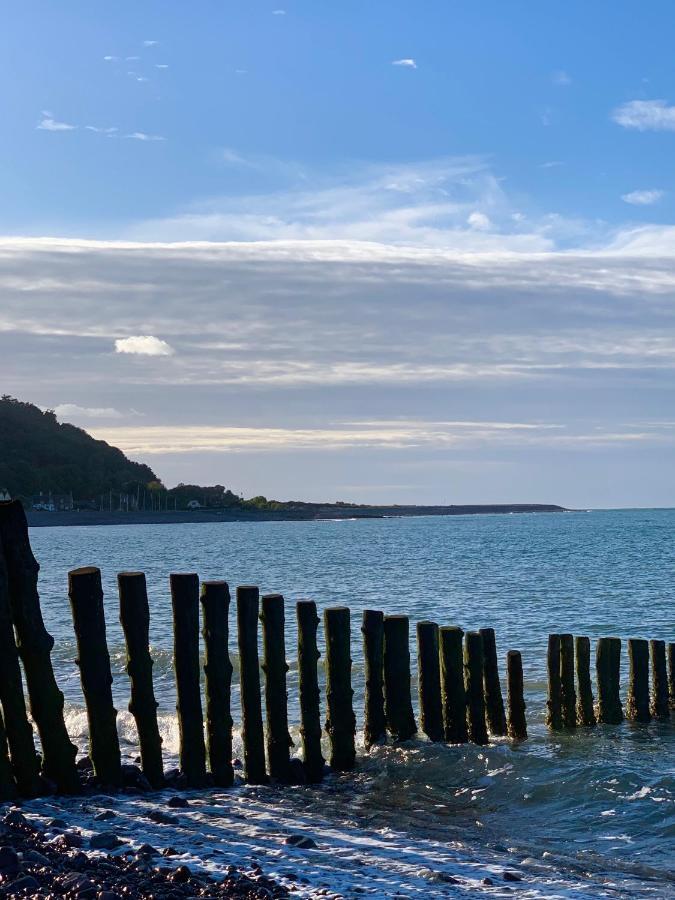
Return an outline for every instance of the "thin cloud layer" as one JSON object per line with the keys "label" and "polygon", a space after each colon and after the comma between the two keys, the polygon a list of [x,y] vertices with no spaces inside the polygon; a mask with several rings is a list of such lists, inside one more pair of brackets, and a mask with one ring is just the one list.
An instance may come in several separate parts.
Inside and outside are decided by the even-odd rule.
{"label": "thin cloud layer", "polygon": [[625,103],[614,110],[612,117],[615,122],[625,128],[641,131],[675,131],[675,106],[669,105],[667,101],[662,99],[652,100],[635,100]]}

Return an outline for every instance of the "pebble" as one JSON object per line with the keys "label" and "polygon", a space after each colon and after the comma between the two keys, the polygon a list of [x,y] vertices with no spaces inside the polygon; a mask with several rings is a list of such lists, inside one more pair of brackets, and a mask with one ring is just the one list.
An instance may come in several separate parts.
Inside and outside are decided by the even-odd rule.
{"label": "pebble", "polygon": [[515,882],[522,881],[522,877],[519,873],[507,870],[503,871],[503,877],[505,881]]}
{"label": "pebble", "polygon": [[189,802],[186,798],[179,796],[172,796],[167,802],[167,806],[171,808],[185,808],[189,806]]}
{"label": "pebble", "polygon": [[285,844],[297,847],[301,849],[318,849],[318,846],[312,838],[301,835],[291,835],[285,839]]}
{"label": "pebble", "polygon": [[110,850],[114,849],[122,844],[122,842],[114,832],[100,832],[102,833],[95,834],[90,838],[89,845],[92,849],[97,849]]}
{"label": "pebble", "polygon": [[104,821],[112,819],[117,817],[117,813],[109,809],[107,809],[99,813],[94,816],[94,821]]}
{"label": "pebble", "polygon": [[160,810],[151,810],[146,817],[155,823],[164,825],[175,824],[179,824],[179,819],[175,816],[165,813]]}

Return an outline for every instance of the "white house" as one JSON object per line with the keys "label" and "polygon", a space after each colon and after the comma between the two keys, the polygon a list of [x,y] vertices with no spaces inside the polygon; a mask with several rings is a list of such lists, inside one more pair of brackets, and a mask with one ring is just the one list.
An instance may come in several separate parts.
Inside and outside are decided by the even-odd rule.
{"label": "white house", "polygon": [[194,499],[187,502],[187,509],[191,509],[192,510],[201,508],[201,503],[197,500]]}
{"label": "white house", "polygon": [[6,502],[11,500],[11,496],[7,490],[6,488],[0,488],[0,502]]}

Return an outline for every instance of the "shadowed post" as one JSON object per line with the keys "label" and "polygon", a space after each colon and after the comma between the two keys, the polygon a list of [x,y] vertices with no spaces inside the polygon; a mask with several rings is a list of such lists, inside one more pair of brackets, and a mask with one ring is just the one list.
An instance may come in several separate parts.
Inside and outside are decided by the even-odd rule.
{"label": "shadowed post", "polygon": [[621,642],[619,638],[609,637],[603,637],[598,640],[596,648],[596,664],[598,700],[597,705],[597,722],[608,724],[619,724],[623,719],[623,714],[620,696],[620,672]]}
{"label": "shadowed post", "polygon": [[103,785],[117,786],[121,785],[121,757],[116,723],[117,712],[113,705],[111,665],[107,643],[100,570],[95,567],[85,567],[68,572],[69,596],[77,644],[78,659],[81,681],[87,712],[90,746],[90,756],[95,774]]}
{"label": "shadowed post", "polygon": [[327,708],[326,731],[330,740],[331,749],[330,766],[337,771],[346,771],[352,769],[355,763],[355,733],[356,723],[353,707],[353,691],[351,685],[350,612],[345,606],[326,609],[324,613],[324,622],[326,646],[326,684]]}
{"label": "shadowed post", "polygon": [[488,736],[486,722],[483,675],[484,662],[482,637],[479,632],[468,632],[465,637],[464,659],[465,681],[465,686],[467,697],[467,713],[469,738],[474,744],[484,745],[488,743]]}
{"label": "shadowed post", "polygon": [[626,704],[626,717],[630,720],[638,722],[647,722],[651,721],[649,678],[649,645],[647,640],[635,639],[628,639],[629,680]]}
{"label": "shadowed post", "polygon": [[507,681],[508,735],[515,740],[527,740],[527,731],[525,711],[526,707],[524,696],[524,683],[521,653],[515,649],[507,652]]}
{"label": "shadowed post", "polygon": [[560,634],[550,634],[548,638],[547,661],[548,691],[546,723],[552,730],[560,730],[562,726],[562,689],[560,673]]}
{"label": "shadowed post", "polygon": [[0,802],[16,799],[17,789],[14,778],[10,761],[5,728],[2,715],[0,712]]}
{"label": "shadowed post", "polygon": [[467,705],[464,678],[463,639],[463,630],[456,626],[442,626],[439,631],[439,647],[444,739],[447,743],[464,743],[468,741],[467,718]]}
{"label": "shadowed post", "polygon": [[6,563],[11,611],[19,655],[23,664],[30,705],[30,712],[38,730],[43,758],[42,773],[57,786],[60,793],[79,793],[81,787],[75,763],[77,750],[68,737],[63,714],[64,698],[56,682],[50,656],[54,641],[44,626],[37,587],[39,566],[33,555],[29,542],[27,522],[23,508],[18,501],[0,502],[0,540]]}
{"label": "shadowed post", "polygon": [[124,572],[117,575],[120,606],[120,621],[124,632],[126,647],[126,670],[130,680],[130,695],[129,710],[134,717],[138,732],[142,770],[152,787],[157,788],[163,784],[162,740],[159,731],[157,716],[157,703],[154,692],[152,673],[153,663],[149,648],[149,611],[145,575],[140,572]]}
{"label": "shadowed post", "polygon": [[652,673],[652,696],[651,711],[654,718],[660,720],[666,720],[670,718],[665,642],[661,640],[651,640],[649,643]]}
{"label": "shadowed post", "polygon": [[172,573],[170,579],[174,632],[174,661],[180,746],[179,755],[180,768],[190,787],[204,786],[206,779],[206,753],[204,737],[200,682],[199,613],[199,579],[196,573]]}
{"label": "shadowed post", "polygon": [[263,728],[258,645],[259,589],[255,586],[238,586],[237,591],[237,616],[242,724],[242,736],[244,748],[244,778],[248,784],[263,784],[268,782],[265,765],[264,733]]}
{"label": "shadowed post", "polygon": [[495,632],[493,628],[482,628],[479,632],[482,638],[483,652],[483,673],[487,722],[491,733],[496,736],[502,736],[507,734],[507,726],[499,674]]}
{"label": "shadowed post", "polygon": [[417,730],[412,706],[409,637],[409,619],[405,615],[384,616],[384,681],[385,713],[388,729],[395,741],[404,741],[414,736]]}
{"label": "shadowed post", "polygon": [[232,735],[233,721],[231,715],[231,683],[233,669],[229,654],[229,633],[228,616],[230,604],[229,585],[224,581],[202,582],[200,597],[202,609],[202,632],[205,650],[204,671],[205,675],[206,727],[209,768],[215,785],[221,787],[231,787],[234,780],[234,771],[232,761]]}
{"label": "shadowed post", "polygon": [[668,673],[669,695],[669,703],[671,709],[675,709],[675,643],[672,642],[668,644]]}
{"label": "shadowed post", "polygon": [[591,727],[596,725],[596,721],[590,671],[590,641],[588,637],[578,635],[575,639],[575,662],[578,694],[577,719],[579,725]]}
{"label": "shadowed post", "polygon": [[267,754],[270,777],[285,783],[290,780],[290,747],[293,746],[288,727],[286,676],[289,668],[285,657],[285,627],[284,598],[280,593],[262,596],[262,609],[261,616],[263,639],[263,670],[265,674],[265,699],[267,722]]}
{"label": "shadowed post", "polygon": [[431,741],[442,741],[444,737],[440,679],[439,628],[436,623],[425,621],[417,623],[418,671],[418,685],[420,709],[420,721],[421,729]]}
{"label": "shadowed post", "polygon": [[386,721],[384,709],[383,655],[384,651],[384,616],[381,611],[363,610],[362,627],[365,669],[364,740],[367,749],[386,738]]}
{"label": "shadowed post", "polygon": [[321,737],[322,733],[318,676],[318,661],[320,654],[317,645],[317,630],[319,619],[315,602],[310,600],[299,600],[296,606],[298,629],[298,651],[299,697],[301,720],[300,730],[303,749],[303,760],[305,776],[308,783],[317,783],[322,780],[324,768],[324,760],[321,747]]}
{"label": "shadowed post", "polygon": [[565,633],[560,635],[560,669],[562,725],[566,728],[575,728],[577,723],[577,702],[575,686],[575,672],[574,639],[572,634]]}

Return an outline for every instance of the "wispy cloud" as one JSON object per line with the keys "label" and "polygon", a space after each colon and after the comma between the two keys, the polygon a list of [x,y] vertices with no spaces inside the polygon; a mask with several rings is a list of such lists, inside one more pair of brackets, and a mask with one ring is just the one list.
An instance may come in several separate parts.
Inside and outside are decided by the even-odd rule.
{"label": "wispy cloud", "polygon": [[144,40],[143,42],[143,46],[146,47],[151,47],[155,46],[159,44],[159,40]]}
{"label": "wispy cloud", "polygon": [[272,14],[276,16],[285,16],[286,14],[286,10],[284,9],[276,9],[272,11]]}
{"label": "wispy cloud", "polygon": [[143,142],[157,142],[164,141],[167,139],[160,135],[149,134],[144,132],[136,131],[136,132],[125,134],[123,138],[131,139]]}
{"label": "wispy cloud", "polygon": [[656,99],[652,100],[635,100],[625,103],[614,110],[611,117],[615,122],[625,128],[643,131],[675,131],[675,106],[669,105],[664,99]]}
{"label": "wispy cloud", "polygon": [[119,57],[114,55],[107,55],[103,57],[104,61],[111,62],[120,60],[119,59]]}
{"label": "wispy cloud", "polygon": [[170,65],[166,64],[155,64],[155,68],[160,69],[168,69]]}
{"label": "wispy cloud", "polygon": [[636,190],[622,195],[621,199],[628,204],[642,206],[647,206],[655,204],[663,197],[664,193],[662,190],[654,189],[649,190]]}
{"label": "wispy cloud", "polygon": [[552,160],[554,161],[549,161],[539,164],[539,168],[545,169],[549,169],[561,167],[565,165],[562,161]]}
{"label": "wispy cloud", "polygon": [[120,419],[124,417],[124,414],[115,408],[107,407],[85,407],[72,403],[61,403],[54,408],[55,412],[59,418],[68,420],[77,419]]}
{"label": "wispy cloud", "polygon": [[560,87],[568,86],[572,83],[572,79],[566,71],[562,70],[558,70],[553,73],[552,78],[553,83],[557,86],[562,86]]}
{"label": "wispy cloud", "polygon": [[141,57],[137,55],[129,55],[131,56],[126,56],[125,59],[127,61],[140,61]]}
{"label": "wispy cloud", "polygon": [[89,131],[100,134],[111,136],[115,135],[118,131],[118,127],[102,127],[90,125],[85,125],[84,128]]}
{"label": "wispy cloud", "polygon": [[152,335],[137,335],[115,340],[115,353],[154,356],[169,356],[173,354],[174,350],[167,342]]}
{"label": "wispy cloud", "polygon": [[416,69],[417,65],[416,60],[412,58],[403,58],[392,61],[392,65],[397,66],[411,68]]}
{"label": "wispy cloud", "polygon": [[36,126],[38,130],[43,130],[53,132],[63,132],[76,130],[77,126],[72,124],[56,120],[51,112],[45,110],[41,113],[43,117]]}

